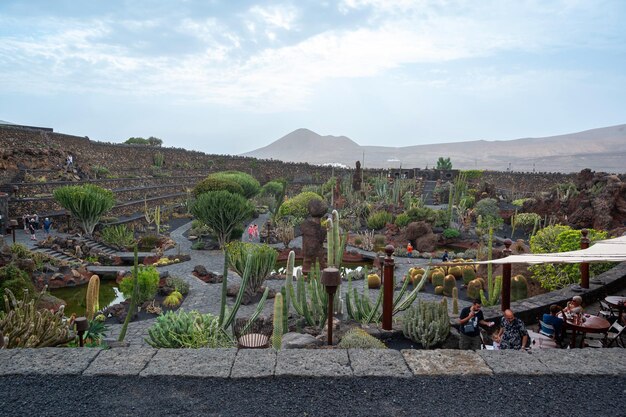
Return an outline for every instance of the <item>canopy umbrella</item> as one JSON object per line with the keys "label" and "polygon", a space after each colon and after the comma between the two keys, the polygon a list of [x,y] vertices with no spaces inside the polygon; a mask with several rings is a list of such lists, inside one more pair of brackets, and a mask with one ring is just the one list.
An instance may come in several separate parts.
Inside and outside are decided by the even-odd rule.
{"label": "canopy umbrella", "polygon": [[478,264],[505,264],[522,263],[531,264],[554,263],[583,263],[606,262],[621,262],[626,261],[626,235],[621,237],[597,241],[590,248],[573,251],[542,254],[530,254],[512,255],[507,257],[489,261],[485,261],[475,262]]}

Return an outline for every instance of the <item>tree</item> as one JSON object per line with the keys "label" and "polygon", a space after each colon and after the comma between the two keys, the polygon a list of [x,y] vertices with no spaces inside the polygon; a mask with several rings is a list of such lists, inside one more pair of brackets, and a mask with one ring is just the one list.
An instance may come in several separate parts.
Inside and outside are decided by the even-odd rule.
{"label": "tree", "polygon": [[112,191],[90,184],[78,186],[66,186],[55,189],[53,196],[55,200],[81,222],[85,234],[89,236],[92,235],[94,229],[103,214],[110,210],[115,204],[115,199]]}
{"label": "tree", "polygon": [[254,209],[251,203],[242,196],[238,194],[232,194],[227,191],[222,190],[220,191],[212,191],[199,195],[192,207],[191,212],[196,218],[206,224],[217,236],[220,247],[224,248],[228,238],[235,227],[241,225],[241,223],[252,215]]}
{"label": "tree", "polygon": [[452,164],[450,158],[439,157],[437,161],[436,168],[438,170],[451,170],[452,168]]}

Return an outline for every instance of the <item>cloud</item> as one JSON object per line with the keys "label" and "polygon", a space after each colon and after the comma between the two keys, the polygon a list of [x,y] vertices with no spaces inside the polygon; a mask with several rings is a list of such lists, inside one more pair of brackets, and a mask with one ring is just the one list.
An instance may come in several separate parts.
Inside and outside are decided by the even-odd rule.
{"label": "cloud", "polygon": [[[406,69],[412,65],[442,65],[448,62],[492,57],[504,52],[540,52],[557,48],[573,48],[582,43],[587,47],[606,46],[619,22],[604,23],[600,18],[609,12],[594,9],[584,3],[560,3],[547,5],[538,1],[507,2],[506,6],[497,1],[479,3],[464,1],[344,0],[336,7],[341,13],[368,12],[367,17],[341,29],[302,18],[302,12],[290,5],[254,6],[237,15],[242,18],[236,23],[219,16],[190,16],[168,19],[141,20],[105,18],[77,19],[41,18],[31,23],[36,30],[20,32],[20,22],[0,18],[0,25],[8,23],[14,33],[0,37],[0,81],[5,89],[22,92],[57,91],[99,92],[141,95],[165,95],[179,101],[209,102],[258,111],[275,111],[304,107],[319,85],[330,80],[380,77],[392,71],[405,71],[404,77],[413,78],[421,76]],[[132,32],[132,37],[117,39],[122,28]],[[499,77],[494,75],[477,83],[486,86]],[[170,42],[170,50],[158,49],[161,42]],[[588,36],[589,28],[596,29],[595,37]],[[256,37],[263,34],[269,41],[264,43]],[[146,56],[147,44],[155,51]],[[429,81],[446,86],[446,80]]]}

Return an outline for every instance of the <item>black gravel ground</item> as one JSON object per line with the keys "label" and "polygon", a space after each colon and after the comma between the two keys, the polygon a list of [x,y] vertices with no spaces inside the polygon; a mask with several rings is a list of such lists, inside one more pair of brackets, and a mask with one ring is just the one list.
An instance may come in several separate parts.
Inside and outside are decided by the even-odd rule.
{"label": "black gravel ground", "polygon": [[394,416],[465,417],[518,416],[617,417],[626,415],[626,377],[596,377],[582,376],[569,379],[550,376],[524,377],[519,376],[477,377],[431,377],[402,379],[380,378],[311,379],[307,378],[253,379],[229,379],[109,377],[54,377],[0,376],[0,416],[20,417],[111,416],[204,416]]}

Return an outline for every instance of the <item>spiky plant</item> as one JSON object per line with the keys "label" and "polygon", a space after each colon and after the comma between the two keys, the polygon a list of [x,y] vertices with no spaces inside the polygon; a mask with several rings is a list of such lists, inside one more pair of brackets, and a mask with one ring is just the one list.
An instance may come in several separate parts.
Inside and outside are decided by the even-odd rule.
{"label": "spiky plant", "polygon": [[86,235],[91,236],[96,225],[98,224],[101,217],[114,206],[115,200],[113,192],[91,184],[87,184],[76,186],[65,186],[57,188],[53,194],[54,198],[61,206],[70,211],[71,214],[79,220]]}

